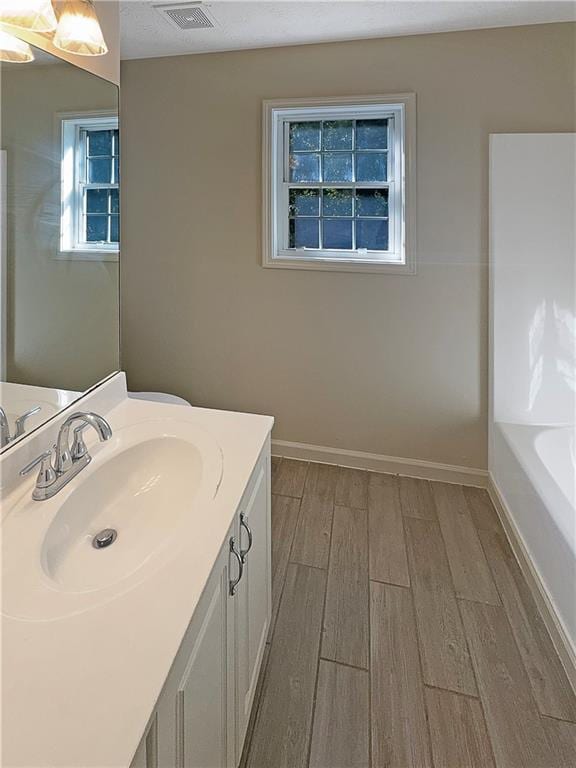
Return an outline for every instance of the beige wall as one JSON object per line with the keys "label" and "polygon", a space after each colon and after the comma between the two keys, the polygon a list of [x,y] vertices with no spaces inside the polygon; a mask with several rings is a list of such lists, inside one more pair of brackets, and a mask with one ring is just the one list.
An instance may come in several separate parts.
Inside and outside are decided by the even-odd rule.
{"label": "beige wall", "polygon": [[119,4],[117,0],[95,0],[95,6],[100,24],[109,50],[106,55],[95,57],[90,57],[68,54],[56,48],[51,41],[51,36],[22,30],[16,30],[7,26],[0,25],[1,27],[34,45],[43,49],[49,53],[108,80],[118,85],[120,78],[120,39]]}
{"label": "beige wall", "polygon": [[58,113],[118,108],[117,86],[66,63],[42,65],[5,65],[1,71],[1,148],[7,150],[7,268],[8,274],[7,381],[74,390],[84,390],[119,368],[119,268],[117,262],[94,262],[56,259],[59,247],[60,225],[60,170],[61,152]]}
{"label": "beige wall", "polygon": [[[133,389],[156,389],[177,393],[202,406],[271,413],[276,417],[275,438],[481,468],[486,466],[487,397],[488,241],[488,137],[491,132],[574,130],[574,24],[547,25],[126,62],[122,66],[124,208],[123,213],[123,364]],[[410,90],[417,94],[417,197],[418,274],[408,276],[269,270],[261,268],[261,101],[267,98],[383,93]]]}

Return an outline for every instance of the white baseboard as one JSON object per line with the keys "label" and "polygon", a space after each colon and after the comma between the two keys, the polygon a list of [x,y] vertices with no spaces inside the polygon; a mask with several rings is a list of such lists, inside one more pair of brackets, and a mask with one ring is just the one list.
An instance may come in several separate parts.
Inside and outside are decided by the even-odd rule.
{"label": "white baseboard", "polygon": [[281,457],[311,461],[379,472],[480,487],[486,487],[488,482],[488,472],[484,470],[413,459],[393,457],[383,455],[280,440],[272,440],[272,454]]}
{"label": "white baseboard", "polygon": [[513,552],[534,599],[541,617],[545,624],[572,687],[576,694],[576,651],[554,607],[553,603],[529,554],[522,537],[502,496],[490,474],[488,485],[488,492],[496,509]]}

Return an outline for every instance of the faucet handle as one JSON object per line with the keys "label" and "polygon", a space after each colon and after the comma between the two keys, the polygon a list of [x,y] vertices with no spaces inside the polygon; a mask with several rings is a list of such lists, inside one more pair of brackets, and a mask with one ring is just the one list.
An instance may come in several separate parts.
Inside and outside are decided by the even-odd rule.
{"label": "faucet handle", "polygon": [[25,432],[25,421],[31,416],[41,411],[41,406],[34,406],[15,420],[15,424],[16,430],[12,440],[21,437]]}
{"label": "faucet handle", "polygon": [[45,451],[21,470],[19,475],[24,476],[31,472],[34,468],[40,465],[40,469],[38,475],[36,483],[36,488],[47,488],[56,480],[57,476],[51,462],[53,448],[52,448]]}
{"label": "faucet handle", "polygon": [[88,450],[83,438],[83,431],[89,426],[88,422],[84,422],[74,429],[73,434],[73,442],[70,450],[72,461],[77,461],[87,454]]}

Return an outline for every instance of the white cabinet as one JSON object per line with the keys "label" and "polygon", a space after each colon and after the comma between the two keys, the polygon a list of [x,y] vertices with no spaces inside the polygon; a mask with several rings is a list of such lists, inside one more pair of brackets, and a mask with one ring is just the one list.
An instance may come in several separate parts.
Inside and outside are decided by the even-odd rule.
{"label": "white cabinet", "polygon": [[157,714],[155,713],[144,736],[141,741],[138,749],[131,764],[131,768],[159,768],[158,761],[157,726]]}
{"label": "white cabinet", "polygon": [[234,645],[231,636],[230,608],[228,590],[228,569],[224,551],[220,559],[219,565],[208,584],[201,619],[192,630],[195,639],[186,667],[178,683],[176,707],[177,768],[197,768],[213,766],[234,768],[234,724],[231,718],[231,703],[233,707],[233,682],[227,679],[233,658]]}
{"label": "white cabinet", "polygon": [[[152,717],[132,763],[132,768],[235,768],[239,764],[267,635],[271,612],[270,513],[270,451],[268,442],[256,465],[226,538],[172,666]],[[230,586],[237,581],[233,594]]]}
{"label": "white cabinet", "polygon": [[[235,622],[234,599],[229,592],[229,581],[235,565],[230,557],[228,542],[230,537],[237,536],[235,521],[228,534],[226,545],[220,552],[165,683],[154,714],[156,721],[156,738],[153,745],[147,744],[145,768],[235,768],[235,735],[234,626]],[[151,754],[151,746],[156,747],[156,754]]]}
{"label": "white cabinet", "polygon": [[255,476],[239,513],[241,551],[244,558],[244,573],[238,588],[236,606],[236,730],[237,754],[241,754],[266,641],[271,613],[270,552],[269,477],[268,462],[261,462],[257,467]]}

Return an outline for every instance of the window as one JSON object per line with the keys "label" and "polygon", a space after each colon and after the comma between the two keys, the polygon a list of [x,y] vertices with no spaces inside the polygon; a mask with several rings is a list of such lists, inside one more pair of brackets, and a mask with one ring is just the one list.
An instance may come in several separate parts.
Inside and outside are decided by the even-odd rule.
{"label": "window", "polygon": [[61,258],[77,258],[101,260],[117,258],[119,247],[119,132],[117,115],[110,113],[91,114],[67,116],[61,118],[62,134],[61,182],[62,194],[60,252]]}
{"label": "window", "polygon": [[351,271],[413,272],[413,206],[409,203],[413,192],[412,173],[414,150],[414,95],[406,94],[364,99],[285,101],[264,102],[264,266],[315,269],[342,269]]}

